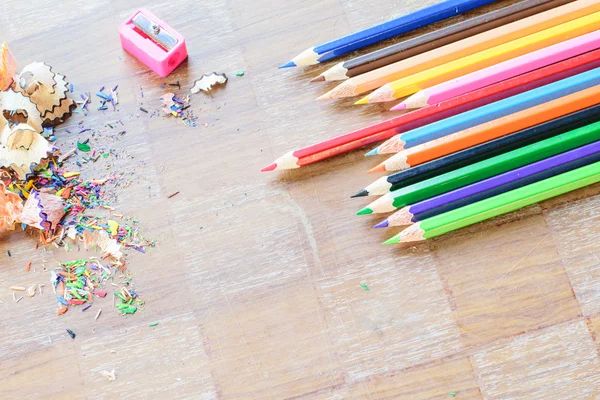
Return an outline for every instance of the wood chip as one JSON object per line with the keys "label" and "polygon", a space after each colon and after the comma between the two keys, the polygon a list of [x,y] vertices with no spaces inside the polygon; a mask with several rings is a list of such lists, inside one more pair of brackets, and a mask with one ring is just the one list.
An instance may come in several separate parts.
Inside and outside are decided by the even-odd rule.
{"label": "wood chip", "polygon": [[22,298],[23,300],[23,296],[20,296],[16,301],[17,304]]}
{"label": "wood chip", "polygon": [[11,286],[10,289],[14,291],[25,291],[26,289],[25,287],[19,286]]}
{"label": "wood chip", "polygon": [[27,294],[29,298],[31,298],[35,296],[36,292],[36,284],[34,284],[27,289]]}
{"label": "wood chip", "polygon": [[113,368],[110,372],[105,370],[98,372],[109,381],[113,381],[116,380],[115,370]]}
{"label": "wood chip", "polygon": [[103,309],[99,309],[95,317],[95,321],[98,319],[101,314],[102,310]]}

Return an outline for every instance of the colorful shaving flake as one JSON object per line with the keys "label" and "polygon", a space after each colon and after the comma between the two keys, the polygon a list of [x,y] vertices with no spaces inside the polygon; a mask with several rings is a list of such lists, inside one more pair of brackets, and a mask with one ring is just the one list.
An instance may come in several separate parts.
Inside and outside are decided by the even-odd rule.
{"label": "colorful shaving flake", "polygon": [[181,119],[187,126],[194,127],[198,126],[198,117],[195,116],[193,110],[190,109],[189,100],[189,96],[185,96],[184,98],[178,98],[175,94],[171,93],[166,93],[160,98],[164,113]]}
{"label": "colorful shaving flake", "polygon": [[57,267],[51,273],[51,282],[57,294],[60,315],[64,314],[72,306],[82,306],[82,311],[89,309],[98,297],[102,298],[106,296],[106,292],[98,290],[107,285],[119,288],[113,293],[121,301],[114,306],[123,314],[133,314],[138,308],[144,305],[133,286],[132,279],[121,263],[112,263],[92,257],[88,260],[79,260],[57,263]]}

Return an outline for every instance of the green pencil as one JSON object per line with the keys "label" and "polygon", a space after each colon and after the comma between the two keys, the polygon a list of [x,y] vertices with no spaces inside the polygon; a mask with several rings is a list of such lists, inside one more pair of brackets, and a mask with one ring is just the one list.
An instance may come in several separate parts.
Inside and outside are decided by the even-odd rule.
{"label": "green pencil", "polygon": [[391,212],[397,209],[423,200],[514,169],[596,141],[600,138],[600,121],[591,124],[499,155],[440,175],[402,188],[384,195],[364,208],[357,212],[358,215]]}
{"label": "green pencil", "polygon": [[389,244],[420,241],[447,233],[451,231],[519,209],[527,206],[592,184],[600,182],[600,161],[514,190],[429,218],[414,225],[383,243]]}

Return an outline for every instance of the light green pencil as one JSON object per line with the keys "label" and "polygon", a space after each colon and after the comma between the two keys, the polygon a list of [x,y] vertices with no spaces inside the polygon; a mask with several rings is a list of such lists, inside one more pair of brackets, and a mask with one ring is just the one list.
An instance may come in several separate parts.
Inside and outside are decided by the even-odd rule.
{"label": "light green pencil", "polygon": [[516,210],[535,203],[596,183],[600,181],[600,161],[592,164],[510,191],[448,212],[426,219],[411,226],[402,232],[383,243],[392,244],[406,242],[416,242],[444,234],[451,231]]}

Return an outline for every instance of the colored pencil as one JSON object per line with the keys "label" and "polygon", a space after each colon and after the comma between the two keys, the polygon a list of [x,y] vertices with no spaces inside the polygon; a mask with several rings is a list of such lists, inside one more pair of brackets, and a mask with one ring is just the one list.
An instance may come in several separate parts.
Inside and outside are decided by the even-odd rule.
{"label": "colored pencil", "polygon": [[382,228],[392,226],[406,226],[485,199],[567,172],[593,163],[600,162],[600,140],[592,143],[533,163],[443,194],[434,197],[400,209],[383,221],[373,227]]}
{"label": "colored pencil", "polygon": [[[494,102],[562,79],[600,67],[600,49],[581,55],[510,79],[506,81],[496,83],[468,93],[459,96],[455,99],[480,99],[478,105],[480,106]],[[376,148],[365,154],[367,156],[382,154],[390,154],[397,153],[405,148],[405,143],[403,139],[403,134],[398,134],[389,139]],[[439,107],[451,100],[444,101],[434,108]],[[425,110],[432,108],[426,106]]]}
{"label": "colored pencil", "polygon": [[[401,134],[405,149],[409,149],[448,135],[498,119],[529,108],[539,105],[600,84],[600,67],[595,69],[548,84],[466,112]],[[392,157],[373,169],[384,168],[389,171],[393,170],[398,159],[402,159],[406,154],[402,153]]]}
{"label": "colored pencil", "polygon": [[586,125],[595,122],[598,117],[590,112],[580,112],[572,114],[526,129],[493,140],[440,158],[397,173],[394,178],[395,180],[394,189],[404,187],[457,169],[528,145]]}
{"label": "colored pencil", "polygon": [[404,41],[337,64],[312,80],[311,82],[344,80],[411,57],[498,27],[574,1],[575,0],[524,0],[481,15],[474,16],[466,20],[449,25]]}
{"label": "colored pencil", "polygon": [[430,141],[402,151],[398,153],[369,171],[370,172],[396,171],[410,168],[415,166],[456,152],[509,134],[583,109],[600,103],[600,85],[592,87],[503,117]]}
{"label": "colored pencil", "polygon": [[576,19],[600,10],[600,2],[593,0],[579,0],[491,30],[407,59],[386,66],[346,80],[329,92],[321,96],[318,100],[355,96],[380,87],[385,84],[421,71],[441,65],[514,40]]}
{"label": "colored pencil", "polygon": [[552,101],[600,84],[600,67],[595,69],[560,80],[501,100],[448,118],[404,133],[400,136],[404,149],[371,170],[371,172],[380,171],[392,171],[405,169],[415,166],[406,157],[411,154],[410,149],[424,144],[479,125]]}
{"label": "colored pencil", "polygon": [[440,3],[433,5],[369,28],[307,49],[279,68],[286,68],[300,66],[314,65],[384,40],[451,17],[493,2],[495,0],[447,0]]}
{"label": "colored pencil", "polygon": [[447,212],[414,224],[399,234],[388,240],[383,244],[391,244],[403,242],[416,242],[444,234],[469,225],[511,212],[541,201],[600,182],[600,161],[514,190]]}
{"label": "colored pencil", "polygon": [[[600,49],[574,58],[507,81],[498,83],[482,89],[462,95],[439,104],[434,107],[428,107],[410,112],[312,145],[286,153],[273,163],[261,170],[265,171],[280,170],[305,166],[333,156],[357,149],[371,143],[390,139],[377,149],[381,154],[396,153],[403,149],[404,144],[398,132],[405,132],[440,120],[538,87],[600,66]],[[367,154],[372,155],[373,151]]]}
{"label": "colored pencil", "polygon": [[[386,197],[390,198],[396,197],[400,198],[397,203],[399,208],[449,191],[539,160],[598,140],[600,126],[594,124],[581,126],[579,123],[600,120],[600,106],[595,106],[567,117],[563,117],[540,125],[535,129],[539,132],[551,131],[548,138],[508,152],[497,155],[440,175],[419,182],[406,185],[400,172],[377,180],[353,196],[384,195],[382,199]],[[390,197],[390,192],[396,193]],[[386,211],[393,211],[395,207]],[[384,200],[382,205],[387,205]]]}
{"label": "colored pencil", "polygon": [[392,111],[419,108],[439,103],[462,94],[488,86],[495,83],[504,81],[571,58],[600,48],[600,30],[539,50],[463,76],[431,87],[420,91],[416,93],[392,109]]}
{"label": "colored pencil", "polygon": [[356,104],[364,104],[391,101],[413,94],[418,91],[461,76],[534,51],[592,32],[600,27],[600,11],[578,19],[486,50],[418,73],[387,84],[355,103]]}
{"label": "colored pencil", "polygon": [[583,127],[600,119],[600,104],[587,109],[552,120],[465,150],[444,157],[413,168],[382,177],[350,197],[359,197],[385,194],[454,170],[458,168],[500,155],[531,144],[541,140],[547,139],[565,132]]}
{"label": "colored pencil", "polygon": [[359,215],[391,212],[398,209],[490,177],[572,149],[598,140],[600,129],[598,122],[585,127],[574,130],[500,155],[403,188],[384,195],[356,213]]}
{"label": "colored pencil", "polygon": [[[406,132],[420,127],[473,109],[527,90],[543,84],[545,79],[541,79],[535,83],[524,85],[506,85],[492,95],[478,91],[461,96],[442,103],[434,107],[429,107],[413,111],[327,140],[299,149],[291,151],[278,158],[275,162],[263,168],[263,172],[269,171],[299,168],[336,155],[359,148],[368,144],[388,139],[402,132]],[[579,67],[583,73],[586,67],[575,65],[571,69],[575,72]]]}

